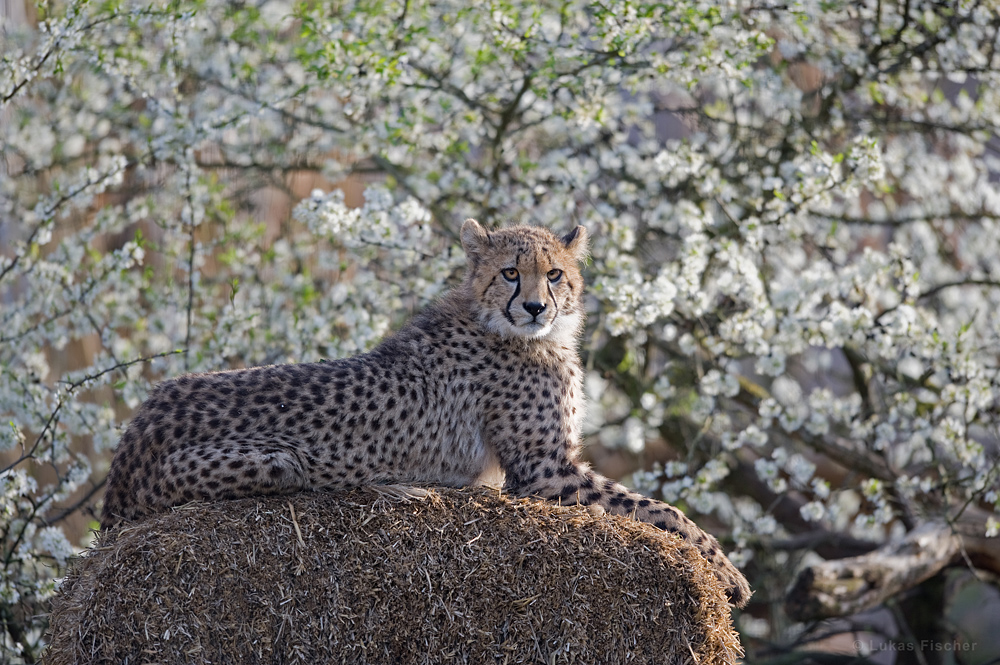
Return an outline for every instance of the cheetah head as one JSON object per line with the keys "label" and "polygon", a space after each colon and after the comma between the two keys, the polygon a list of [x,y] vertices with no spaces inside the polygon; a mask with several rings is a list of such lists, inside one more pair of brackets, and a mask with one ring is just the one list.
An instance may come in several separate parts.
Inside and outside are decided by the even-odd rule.
{"label": "cheetah head", "polygon": [[467,219],[461,230],[462,243],[468,258],[466,282],[479,309],[478,314],[480,321],[487,330],[506,337],[568,339],[577,336],[583,320],[583,280],[578,266],[587,256],[587,231],[579,225],[562,239],[543,227],[519,226],[488,232],[475,220]]}

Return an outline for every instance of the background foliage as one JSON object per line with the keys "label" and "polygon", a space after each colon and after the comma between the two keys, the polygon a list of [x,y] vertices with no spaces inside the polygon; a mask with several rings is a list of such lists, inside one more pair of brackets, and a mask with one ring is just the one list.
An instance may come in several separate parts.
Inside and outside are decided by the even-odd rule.
{"label": "background foliage", "polygon": [[[801,623],[780,608],[784,590],[796,568],[817,558],[858,554],[933,517],[957,521],[974,511],[982,532],[997,535],[1000,309],[1000,19],[996,1],[646,2],[439,3],[361,2],[44,1],[22,21],[4,20],[0,76],[0,448],[0,655],[31,662],[40,652],[46,599],[97,511],[110,454],[124,423],[154,381],[183,372],[344,356],[365,350],[459,278],[464,260],[455,233],[467,215],[493,225],[518,220],[563,230],[584,223],[594,236],[584,357],[589,373],[591,456],[631,476],[640,489],[675,502],[718,533],[759,591],[741,622],[751,661],[773,659],[822,633],[857,630],[859,619],[824,627]],[[896,612],[888,638],[906,633],[906,613]]]}

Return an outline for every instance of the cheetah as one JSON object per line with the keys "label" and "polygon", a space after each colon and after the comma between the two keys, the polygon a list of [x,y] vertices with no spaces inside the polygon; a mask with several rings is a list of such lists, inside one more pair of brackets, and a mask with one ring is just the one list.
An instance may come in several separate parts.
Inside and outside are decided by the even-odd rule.
{"label": "cheetah", "polygon": [[578,460],[584,411],[583,372],[577,348],[584,321],[582,263],[588,252],[588,233],[580,225],[562,238],[540,227],[517,226],[489,232],[471,218],[462,224],[461,239],[468,260],[464,281],[366,354],[338,360],[186,375],[157,384],[122,435],[108,475],[102,518],[104,531],[183,503],[375,484],[411,483],[463,487],[500,469],[506,492],[563,502],[601,505],[609,513],[632,516],[691,542],[709,562],[736,605],[744,607],[751,593],[747,580],[727,558],[716,541],[674,507],[633,492],[593,471]]}

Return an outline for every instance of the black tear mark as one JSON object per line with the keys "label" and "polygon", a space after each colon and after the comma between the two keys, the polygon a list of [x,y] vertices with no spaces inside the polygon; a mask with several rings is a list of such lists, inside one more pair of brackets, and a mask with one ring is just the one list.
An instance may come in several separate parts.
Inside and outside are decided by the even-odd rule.
{"label": "black tear mark", "polygon": [[510,312],[511,305],[520,293],[520,275],[518,275],[515,286],[515,290],[508,303],[504,311],[504,316],[512,326],[516,325],[515,321]]}
{"label": "black tear mark", "polygon": [[552,320],[553,324],[559,315],[559,306],[551,287],[551,283],[546,278],[546,284],[549,295],[555,308],[555,312],[553,315]]}

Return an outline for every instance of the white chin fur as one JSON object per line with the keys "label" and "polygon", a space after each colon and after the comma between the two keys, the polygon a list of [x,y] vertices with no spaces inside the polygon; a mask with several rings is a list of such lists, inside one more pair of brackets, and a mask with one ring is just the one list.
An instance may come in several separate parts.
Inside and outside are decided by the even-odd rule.
{"label": "white chin fur", "polygon": [[513,329],[517,335],[529,338],[538,338],[546,336],[552,331],[553,327],[552,323],[549,323],[542,326],[534,325],[519,326],[519,327]]}
{"label": "white chin fur", "polygon": [[526,339],[535,339],[550,338],[565,343],[571,343],[578,333],[581,321],[579,313],[573,313],[565,316],[558,316],[555,321],[540,326],[536,325],[512,325],[503,316],[499,315],[484,317],[483,324],[489,331],[504,337],[518,337]]}

